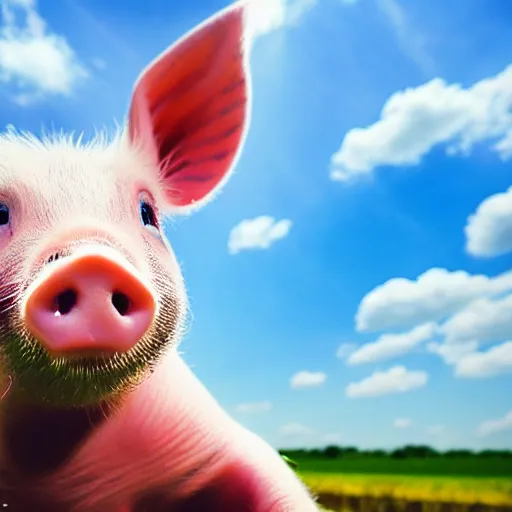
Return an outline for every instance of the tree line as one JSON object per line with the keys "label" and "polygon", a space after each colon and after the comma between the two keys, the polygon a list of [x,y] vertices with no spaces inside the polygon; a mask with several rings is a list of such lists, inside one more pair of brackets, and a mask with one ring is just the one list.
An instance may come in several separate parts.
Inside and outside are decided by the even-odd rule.
{"label": "tree line", "polygon": [[437,450],[429,445],[408,445],[390,450],[374,449],[376,450],[366,450],[351,446],[345,446],[329,445],[324,448],[302,449],[284,449],[278,450],[281,454],[291,458],[323,458],[327,459],[348,458],[390,458],[394,459],[427,458],[436,458],[440,457],[457,459],[472,458],[512,459],[512,450],[492,450],[488,449],[484,450],[476,451],[468,449],[454,449],[443,451]]}

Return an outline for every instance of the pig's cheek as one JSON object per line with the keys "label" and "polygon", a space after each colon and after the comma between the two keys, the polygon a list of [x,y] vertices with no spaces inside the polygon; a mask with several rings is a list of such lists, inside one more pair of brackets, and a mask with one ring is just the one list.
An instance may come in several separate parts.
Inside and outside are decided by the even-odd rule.
{"label": "pig's cheek", "polygon": [[169,243],[164,237],[160,240],[148,233],[143,233],[143,237],[145,253],[145,260],[151,262],[149,265],[149,271],[154,274],[165,279],[169,279],[165,276],[169,275],[174,276],[178,265],[175,256]]}
{"label": "pig's cheek", "polygon": [[13,235],[10,225],[5,225],[7,226],[0,226],[0,251],[3,251],[7,246],[12,239],[12,235]]}

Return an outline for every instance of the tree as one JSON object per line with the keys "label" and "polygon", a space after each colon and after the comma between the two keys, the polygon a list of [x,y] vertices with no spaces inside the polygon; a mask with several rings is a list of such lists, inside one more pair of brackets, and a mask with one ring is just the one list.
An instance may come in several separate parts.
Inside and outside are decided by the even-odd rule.
{"label": "tree", "polygon": [[335,459],[339,457],[342,453],[342,449],[339,447],[335,445],[328,445],[323,451],[324,458],[325,457],[331,459]]}

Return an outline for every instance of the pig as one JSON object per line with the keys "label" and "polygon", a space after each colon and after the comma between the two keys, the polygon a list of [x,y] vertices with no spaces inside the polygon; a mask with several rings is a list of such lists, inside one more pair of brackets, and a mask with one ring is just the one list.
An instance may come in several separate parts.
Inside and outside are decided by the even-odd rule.
{"label": "pig", "polygon": [[9,511],[94,512],[193,511],[273,512],[318,510],[314,496],[269,444],[228,415],[185,363],[178,349],[188,313],[186,290],[178,264],[161,227],[166,216],[193,211],[212,199],[226,182],[237,162],[249,124],[251,98],[247,30],[247,5],[239,2],[223,10],[185,35],[143,70],[133,89],[125,127],[110,137],[99,134],[89,143],[65,134],[34,135],[9,129],[0,136],[0,378],[3,392],[0,404],[0,501]]}

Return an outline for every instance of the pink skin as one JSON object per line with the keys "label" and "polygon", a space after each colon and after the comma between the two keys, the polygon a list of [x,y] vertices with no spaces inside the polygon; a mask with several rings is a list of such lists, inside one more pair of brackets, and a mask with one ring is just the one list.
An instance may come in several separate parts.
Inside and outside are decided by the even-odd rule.
{"label": "pink skin", "polygon": [[[71,512],[188,512],[203,511],[276,512],[317,510],[314,499],[273,448],[227,415],[178,355],[177,347],[187,311],[187,300],[180,269],[159,225],[160,214],[186,212],[210,200],[226,181],[237,160],[249,122],[250,89],[245,31],[246,8],[240,4],[225,10],[180,40],[142,72],[134,90],[124,137],[106,146],[101,140],[87,146],[73,145],[66,139],[40,142],[30,137],[0,136],[0,205],[9,209],[9,219],[0,221],[0,376],[6,384],[0,407],[0,502],[7,503],[10,511]],[[43,376],[93,355],[115,366],[116,361],[141,361],[143,371],[121,389],[122,395],[102,396],[96,403],[58,405],[59,394],[65,390],[75,398],[78,387],[70,388],[74,373],[59,382]],[[76,297],[62,311],[58,296],[72,289]],[[128,307],[113,307],[113,293],[122,294]],[[93,384],[98,367],[92,363],[83,373]],[[34,356],[39,348],[45,356]]]}
{"label": "pink skin", "polygon": [[179,356],[172,352],[150,377],[129,398],[118,413],[93,432],[81,448],[61,470],[39,483],[42,499],[58,495],[66,510],[99,512],[110,511],[228,511],[252,512],[317,511],[316,507],[293,473],[269,445],[228,417]]}

